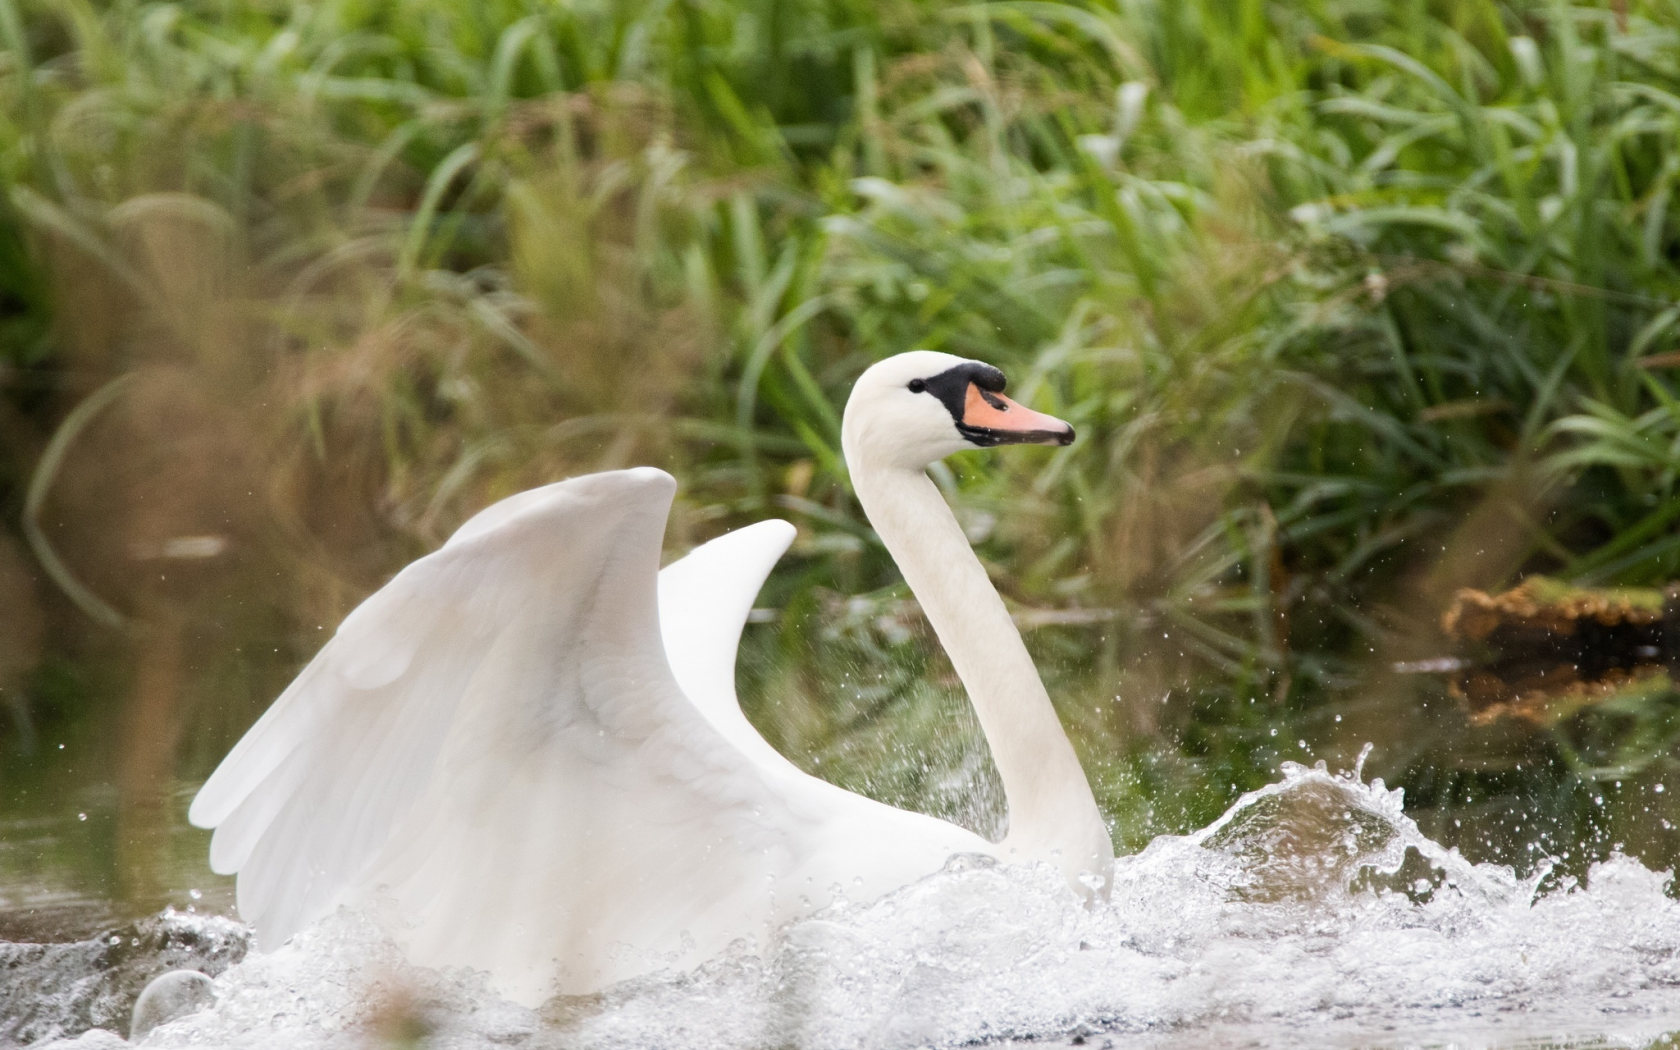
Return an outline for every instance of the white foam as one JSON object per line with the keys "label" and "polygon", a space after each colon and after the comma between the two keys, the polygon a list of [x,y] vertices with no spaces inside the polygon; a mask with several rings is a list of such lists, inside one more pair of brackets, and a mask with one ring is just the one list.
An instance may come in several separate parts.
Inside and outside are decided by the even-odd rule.
{"label": "white foam", "polygon": [[1316,769],[1288,766],[1281,782],[1242,798],[1216,823],[1192,836],[1160,838],[1142,853],[1118,862],[1112,900],[1089,910],[1075,902],[1056,873],[958,859],[947,870],[870,905],[842,904],[790,927],[765,960],[738,949],[691,973],[646,979],[532,1013],[494,997],[476,974],[413,968],[371,920],[341,912],[268,955],[253,956],[217,979],[214,1008],[153,1030],[146,1047],[332,1048],[365,1046],[369,1031],[430,1033],[430,1047],[917,1048],[1013,1038],[1070,1039],[1092,1031],[1117,1046],[1405,1045],[1417,1039],[1468,1046],[1510,1045],[1528,1035],[1594,1035],[1602,1045],[1633,1045],[1680,1024],[1680,905],[1664,894],[1670,877],[1619,856],[1593,868],[1587,881],[1537,896],[1540,875],[1521,881],[1505,868],[1471,864],[1424,838],[1401,808],[1401,793]]}

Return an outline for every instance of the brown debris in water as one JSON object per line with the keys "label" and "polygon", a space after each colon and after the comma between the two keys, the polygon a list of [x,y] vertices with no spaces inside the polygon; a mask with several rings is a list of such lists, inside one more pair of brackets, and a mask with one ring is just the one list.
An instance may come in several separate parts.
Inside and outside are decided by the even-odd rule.
{"label": "brown debris in water", "polygon": [[1588,619],[1605,626],[1654,624],[1664,617],[1663,593],[1649,589],[1594,589],[1573,587],[1536,575],[1515,588],[1490,596],[1481,590],[1461,588],[1440,621],[1444,633],[1455,640],[1484,641],[1499,627],[1513,627],[1566,636],[1574,634],[1580,622]]}
{"label": "brown debris in water", "polygon": [[1494,595],[1472,589],[1460,590],[1440,621],[1443,632],[1473,658],[1450,682],[1449,693],[1469,706],[1472,721],[1482,725],[1506,716],[1542,725],[1551,725],[1579,710],[1631,692],[1665,691],[1674,687],[1677,646],[1670,623],[1680,620],[1680,585],[1665,591],[1635,588],[1584,588],[1533,576],[1516,588]]}
{"label": "brown debris in water", "polygon": [[1568,665],[1557,665],[1552,675],[1539,674],[1512,682],[1486,670],[1470,670],[1449,683],[1449,694],[1469,705],[1472,724],[1485,725],[1506,717],[1523,719],[1538,725],[1551,725],[1583,708],[1593,706],[1636,689],[1669,689],[1672,685],[1667,670],[1658,666],[1639,666],[1628,672],[1613,668],[1600,679],[1582,681]]}

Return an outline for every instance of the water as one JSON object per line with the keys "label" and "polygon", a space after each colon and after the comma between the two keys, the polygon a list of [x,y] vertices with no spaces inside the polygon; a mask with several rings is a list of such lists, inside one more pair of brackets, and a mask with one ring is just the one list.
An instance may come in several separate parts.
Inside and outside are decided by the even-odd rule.
{"label": "water", "polygon": [[[1111,901],[1088,910],[1073,901],[1055,872],[958,857],[945,870],[872,904],[842,903],[788,928],[764,958],[738,948],[689,973],[662,974],[531,1011],[497,999],[474,973],[413,968],[370,920],[341,911],[272,953],[247,958],[215,978],[213,1007],[152,1030],[146,1047],[347,1048],[381,1044],[463,1048],[893,1048],[1013,1042],[1136,1048],[1673,1046],[1663,1035],[1680,1029],[1680,904],[1669,896],[1670,875],[1613,852],[1577,879],[1541,863],[1521,876],[1507,866],[1473,863],[1425,836],[1382,782],[1286,763],[1277,782],[1243,796],[1217,821],[1187,836],[1164,836],[1118,863]],[[161,919],[229,951],[237,950],[237,928],[222,917],[171,912]],[[83,994],[69,980],[32,1000],[39,1015],[56,1008],[73,1036]],[[96,1030],[45,1046],[117,1047],[116,1035]],[[27,962],[6,972],[8,983],[35,972]],[[84,941],[82,966],[99,968]]]}
{"label": "water", "polygon": [[[792,927],[769,957],[729,953],[693,973],[665,975],[533,1012],[496,999],[474,975],[410,968],[377,929],[352,915],[336,915],[278,952],[245,958],[229,881],[207,871],[208,836],[183,820],[196,786],[309,655],[318,639],[228,623],[212,632],[150,635],[114,656],[89,645],[35,673],[30,733],[0,731],[0,1044],[114,1046],[146,981],[177,966],[215,974],[213,1008],[155,1029],[146,1046],[253,1047],[897,1047],[1019,1041],[1132,1048],[1277,1047],[1648,1047],[1680,1026],[1680,927],[1666,870],[1680,858],[1680,785],[1667,743],[1680,700],[1585,716],[1553,732],[1520,725],[1470,726],[1431,677],[1364,675],[1335,694],[1289,705],[1196,685],[1145,652],[1096,661],[1106,627],[1040,629],[1027,635],[1124,851],[1112,901],[1090,912],[1071,904],[1058,881],[1042,873],[963,864],[880,902],[839,908]],[[811,646],[786,649],[788,620],[749,627],[743,646],[742,693],[769,737],[810,771],[882,798],[995,831],[999,816],[993,771],[959,687],[924,630],[853,600],[811,630]],[[1352,767],[1365,740],[1379,743],[1370,767],[1407,787],[1408,795],[1285,761]]]}

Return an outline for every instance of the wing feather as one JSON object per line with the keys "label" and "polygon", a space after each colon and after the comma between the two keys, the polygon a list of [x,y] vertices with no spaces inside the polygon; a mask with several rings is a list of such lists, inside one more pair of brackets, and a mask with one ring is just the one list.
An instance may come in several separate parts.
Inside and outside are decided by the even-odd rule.
{"label": "wing feather", "polygon": [[[520,494],[473,517],[441,550],[410,565],[348,616],[333,638],[232,752],[196,797],[189,816],[200,826],[213,826],[212,862],[218,870],[239,872],[239,909],[270,947],[343,901],[387,892],[412,901],[479,895],[486,889],[456,849],[483,836],[473,829],[550,816],[573,836],[526,830],[484,845],[492,856],[550,880],[546,894],[564,893],[581,841],[622,854],[621,869],[673,860],[686,841],[623,849],[625,820],[700,826],[738,845],[752,823],[774,818],[775,800],[729,744],[689,704],[669,674],[658,629],[655,589],[661,536],[675,482],[661,472],[643,469],[580,478]],[[619,816],[604,825],[587,815],[594,805]],[[488,965],[495,947],[464,954]]]}
{"label": "wing feather", "polygon": [[716,730],[760,766],[792,768],[747,721],[740,706],[734,680],[740,635],[763,583],[797,533],[786,521],[768,520],[736,530],[699,547],[660,572],[658,581],[660,626],[665,650],[673,674],[683,691]]}
{"label": "wing feather", "polygon": [[[735,645],[760,583],[793,534],[785,523],[766,523],[707,545],[670,569],[672,629],[663,634],[659,552],[675,482],[661,471],[640,469],[582,477],[521,494],[481,511],[436,552],[408,566],[354,612],[206,783],[189,812],[194,823],[217,828],[210,853],[217,870],[237,871],[239,909],[268,948],[341,904],[375,909],[418,963],[487,969],[503,994],[533,1005],[555,992],[582,993],[661,967],[695,965],[744,935],[763,939],[838,880],[880,893],[936,868],[952,849],[973,848],[974,837],[940,821],[891,809],[808,777],[774,752],[742,716],[732,687]],[[685,680],[681,688],[666,657],[668,644]]]}

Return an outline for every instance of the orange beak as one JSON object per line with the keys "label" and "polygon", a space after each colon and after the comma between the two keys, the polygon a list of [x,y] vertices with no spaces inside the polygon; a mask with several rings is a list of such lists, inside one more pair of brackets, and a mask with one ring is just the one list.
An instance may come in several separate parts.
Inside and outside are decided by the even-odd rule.
{"label": "orange beak", "polygon": [[968,386],[962,418],[958,423],[958,430],[973,443],[987,447],[1006,444],[1034,444],[1067,445],[1073,442],[1076,433],[1070,424],[1055,417],[1031,410],[999,394],[984,390],[972,382]]}

